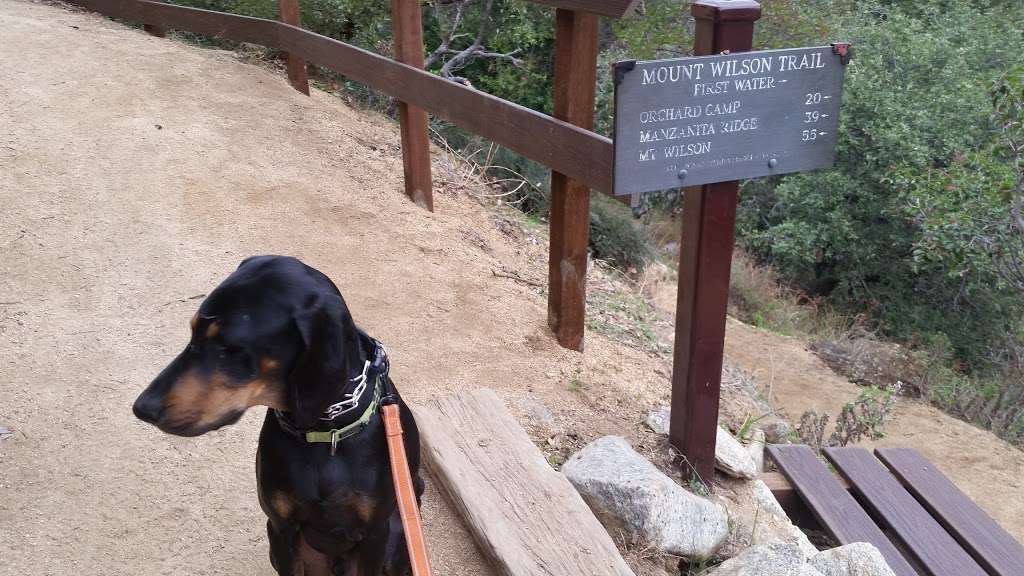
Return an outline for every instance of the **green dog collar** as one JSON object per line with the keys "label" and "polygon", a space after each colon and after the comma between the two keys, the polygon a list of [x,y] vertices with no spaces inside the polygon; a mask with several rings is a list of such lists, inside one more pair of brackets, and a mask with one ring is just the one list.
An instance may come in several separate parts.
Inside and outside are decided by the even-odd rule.
{"label": "green dog collar", "polygon": [[331,456],[335,455],[337,444],[341,441],[357,434],[365,428],[377,410],[380,401],[381,389],[380,383],[381,375],[377,375],[374,385],[374,394],[370,403],[359,419],[341,428],[324,431],[312,431],[306,432],[305,436],[307,443],[331,443]]}

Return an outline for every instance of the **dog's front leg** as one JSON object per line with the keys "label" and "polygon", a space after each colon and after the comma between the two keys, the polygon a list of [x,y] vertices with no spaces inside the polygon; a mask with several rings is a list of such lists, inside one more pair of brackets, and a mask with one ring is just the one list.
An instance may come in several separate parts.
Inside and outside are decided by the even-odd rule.
{"label": "dog's front leg", "polygon": [[331,559],[326,555],[310,546],[302,536],[301,531],[297,535],[298,558],[295,569],[294,576],[332,576],[333,572]]}
{"label": "dog's front leg", "polygon": [[268,537],[270,544],[270,556],[271,564],[280,576],[333,576],[332,561],[328,556],[316,550],[305,541],[298,526],[287,524],[278,529],[271,520],[267,520]]}
{"label": "dog's front leg", "polygon": [[297,553],[296,546],[300,537],[298,527],[286,524],[277,529],[269,518],[267,524],[268,539],[270,544],[269,556],[272,565],[280,576],[296,576],[296,567]]}

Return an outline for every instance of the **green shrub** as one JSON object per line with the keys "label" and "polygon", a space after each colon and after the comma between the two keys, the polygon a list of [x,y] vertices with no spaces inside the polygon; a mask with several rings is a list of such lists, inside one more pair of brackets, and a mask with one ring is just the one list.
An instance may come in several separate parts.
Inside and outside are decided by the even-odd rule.
{"label": "green shrub", "polygon": [[909,16],[899,10],[868,5],[838,20],[835,33],[853,42],[856,52],[847,74],[835,169],[745,185],[738,233],[744,247],[811,296],[825,297],[829,303],[852,312],[868,311],[885,334],[906,340],[923,333],[947,333],[959,357],[979,365],[995,337],[1021,318],[989,279],[982,276],[964,279],[915,255],[921,235],[919,216],[892,175],[904,171],[920,174],[929,169],[946,169],[964,152],[987,147],[995,138],[989,123],[991,107],[988,86],[993,77],[1017,62],[1024,43],[1018,17],[999,11],[979,11],[966,2],[947,2],[945,11],[921,10],[921,15]]}
{"label": "green shrub", "polygon": [[599,194],[593,194],[591,200],[590,243],[594,257],[608,261],[625,270],[632,268],[641,269],[653,255],[653,249],[644,231],[634,219],[629,208],[613,199]]}

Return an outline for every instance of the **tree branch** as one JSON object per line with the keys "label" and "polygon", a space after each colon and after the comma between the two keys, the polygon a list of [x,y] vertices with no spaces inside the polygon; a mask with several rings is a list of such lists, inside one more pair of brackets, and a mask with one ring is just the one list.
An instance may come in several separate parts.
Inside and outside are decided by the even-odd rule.
{"label": "tree branch", "polygon": [[[507,53],[489,51],[484,44],[484,39],[491,24],[494,0],[487,0],[482,12],[480,25],[472,43],[461,51],[451,48],[453,41],[469,35],[456,32],[462,20],[466,6],[474,0],[463,0],[456,3],[456,12],[451,29],[441,43],[427,58],[425,62],[426,69],[440,61],[444,61],[439,72],[442,77],[471,87],[471,82],[467,78],[454,74],[459,70],[469,65],[472,61],[480,58],[507,61],[519,67],[523,61],[515,56],[520,53],[520,48]],[[439,3],[435,2],[435,12],[440,16],[440,8]]]}

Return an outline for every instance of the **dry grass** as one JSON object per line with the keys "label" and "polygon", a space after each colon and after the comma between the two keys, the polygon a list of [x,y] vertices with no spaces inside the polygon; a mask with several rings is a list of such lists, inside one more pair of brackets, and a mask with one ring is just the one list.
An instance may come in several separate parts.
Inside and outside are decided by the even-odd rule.
{"label": "dry grass", "polygon": [[728,311],[730,315],[746,323],[782,334],[794,336],[809,340],[835,340],[848,338],[852,334],[864,332],[865,319],[861,316],[851,316],[839,314],[799,291],[783,285],[774,271],[768,267],[758,264],[738,247],[733,254]]}

